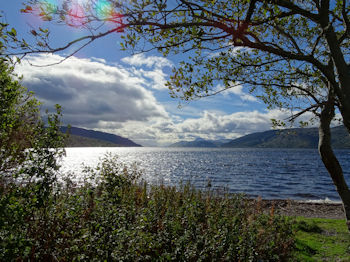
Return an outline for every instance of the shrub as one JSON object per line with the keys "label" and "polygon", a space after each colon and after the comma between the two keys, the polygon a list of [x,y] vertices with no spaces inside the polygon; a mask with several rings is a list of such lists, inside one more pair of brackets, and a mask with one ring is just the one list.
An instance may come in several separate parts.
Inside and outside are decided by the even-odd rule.
{"label": "shrub", "polygon": [[[58,159],[64,152],[63,147],[63,136],[59,133],[60,115],[60,107],[57,105],[57,114],[48,114],[47,127],[40,115],[40,104],[31,93],[20,84],[20,78],[13,73],[14,68],[9,58],[1,57],[2,52],[6,47],[7,40],[6,35],[6,24],[0,23],[0,261],[14,260],[29,256],[32,250],[34,240],[30,237],[33,225],[43,221],[48,222],[46,209],[52,206],[55,201],[54,185],[57,181]],[[12,34],[16,31],[11,30]]]}
{"label": "shrub", "polygon": [[52,204],[37,210],[22,228],[27,249],[16,253],[16,260],[34,259],[39,260],[48,259],[62,261],[80,260],[89,261],[244,261],[284,261],[289,258],[294,247],[294,239],[291,222],[286,218],[269,214],[264,214],[257,208],[253,208],[239,195],[226,194],[219,196],[212,191],[201,192],[187,184],[178,188],[159,185],[150,185],[139,180],[140,173],[137,169],[123,165],[115,158],[105,157],[96,169],[85,169],[89,176],[95,178],[98,184],[91,181],[79,187],[63,186]]}

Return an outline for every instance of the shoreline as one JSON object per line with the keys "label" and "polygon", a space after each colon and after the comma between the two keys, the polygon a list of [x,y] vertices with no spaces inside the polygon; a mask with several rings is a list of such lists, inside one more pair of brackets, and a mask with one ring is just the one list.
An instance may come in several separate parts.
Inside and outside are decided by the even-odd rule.
{"label": "shoreline", "polygon": [[272,200],[260,199],[250,199],[249,202],[252,201],[251,204],[255,206],[264,210],[264,212],[270,212],[272,208],[275,214],[287,216],[301,216],[309,218],[314,218],[337,219],[345,219],[345,214],[343,208],[342,203],[338,202],[329,202],[325,201],[321,202],[313,202],[305,200],[292,200],[276,199]]}

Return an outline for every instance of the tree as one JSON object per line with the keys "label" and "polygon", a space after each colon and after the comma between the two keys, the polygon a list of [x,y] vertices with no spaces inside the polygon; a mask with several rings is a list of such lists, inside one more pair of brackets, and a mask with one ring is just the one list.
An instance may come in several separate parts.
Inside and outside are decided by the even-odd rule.
{"label": "tree", "polygon": [[[59,131],[61,109],[57,106],[57,114],[49,114],[46,122],[40,117],[40,103],[30,92],[20,84],[20,78],[14,72],[14,65],[11,58],[5,55],[9,44],[16,31],[12,29],[8,31],[8,24],[0,24],[0,233],[1,237],[0,254],[0,259],[11,260],[19,259],[20,255],[30,251],[32,239],[28,239],[30,228],[25,226],[34,217],[34,213],[45,209],[52,200],[52,196],[57,178],[57,172],[59,168],[58,158],[64,153],[63,148],[64,137]],[[20,61],[15,59],[16,63]]]}
{"label": "tree", "polygon": [[[188,58],[173,70],[173,74],[167,84],[172,95],[188,100],[198,97],[209,96],[238,85],[243,85],[247,87],[271,107],[290,109],[292,114],[291,121],[310,111],[319,122],[319,150],[321,158],[331,177],[343,203],[349,230],[350,230],[350,192],[343,175],[342,169],[332,149],[330,141],[330,124],[338,112],[346,128],[350,133],[350,69],[349,60],[350,32],[350,1],[308,0],[212,0],[174,0],[138,0],[128,2],[104,0],[87,2],[76,10],[65,0],[61,6],[55,6],[46,2],[31,0],[23,11],[27,13],[36,13],[46,20],[89,29],[87,35],[68,43],[65,47],[52,48],[47,40],[47,31],[41,29],[31,33],[37,38],[39,49],[29,49],[22,43],[23,49],[20,53],[24,55],[36,52],[57,52],[75,45],[77,50],[99,38],[112,33],[125,31],[122,48],[140,51],[148,51],[156,49],[165,55],[188,52]],[[114,28],[104,31],[103,23],[114,23]],[[217,86],[223,87],[218,91]]]}
{"label": "tree", "polygon": [[[21,77],[14,73],[14,68],[15,64],[21,61],[16,58],[14,59],[6,55],[7,48],[16,35],[15,29],[8,30],[8,24],[0,23],[0,124],[0,172],[1,176],[0,179],[2,184],[11,180],[10,177],[15,178],[20,174],[27,174],[32,173],[27,170],[33,164],[43,164],[57,169],[57,164],[48,162],[60,155],[62,150],[59,148],[63,146],[63,137],[59,131],[61,109],[57,105],[57,113],[48,115],[46,124],[40,114],[40,102],[35,98],[33,93],[29,91],[20,84]],[[44,172],[40,174],[36,176],[42,176]],[[27,165],[30,161],[31,165]]]}

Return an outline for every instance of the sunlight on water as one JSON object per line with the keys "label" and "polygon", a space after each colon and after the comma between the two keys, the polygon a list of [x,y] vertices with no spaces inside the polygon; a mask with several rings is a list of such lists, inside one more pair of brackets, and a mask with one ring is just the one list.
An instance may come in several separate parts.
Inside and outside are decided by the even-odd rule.
{"label": "sunlight on water", "polygon": [[[259,196],[270,199],[281,198],[285,199],[314,200],[339,200],[331,180],[322,163],[316,150],[300,149],[228,149],[174,148],[66,148],[67,155],[62,162],[62,173],[73,172],[73,179],[78,182],[82,179],[81,173],[83,164],[94,167],[107,152],[117,154],[121,162],[128,164],[136,163],[144,174],[143,178],[151,183],[162,183],[172,185],[177,185],[182,182],[190,182],[199,188],[205,189],[209,180],[214,189],[226,189],[232,193],[245,193],[253,197]],[[350,150],[338,150],[337,154],[344,168],[346,179],[350,181]]]}

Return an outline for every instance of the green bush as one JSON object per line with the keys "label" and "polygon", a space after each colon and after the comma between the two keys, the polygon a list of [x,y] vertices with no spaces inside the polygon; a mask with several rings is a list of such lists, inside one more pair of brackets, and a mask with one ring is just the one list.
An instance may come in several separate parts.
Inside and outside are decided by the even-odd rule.
{"label": "green bush", "polygon": [[[55,202],[54,186],[57,182],[58,162],[59,157],[64,153],[63,146],[64,137],[59,133],[60,115],[60,109],[58,105],[56,114],[49,114],[46,122],[40,117],[40,104],[37,99],[20,84],[20,78],[14,72],[14,68],[10,58],[1,56],[9,40],[6,24],[0,23],[0,257],[1,261],[21,260],[21,257],[28,257],[33,251],[34,240],[31,236],[37,223],[49,222],[47,209],[51,209]],[[15,36],[15,30],[11,29],[11,34]]]}
{"label": "green bush", "polygon": [[139,180],[140,172],[133,167],[126,167],[115,158],[105,157],[96,169],[85,169],[88,176],[96,179],[96,183],[90,180],[80,187],[74,187],[72,183],[62,186],[58,194],[52,196],[52,204],[36,210],[29,221],[23,225],[23,239],[28,240],[23,245],[26,249],[18,248],[12,260],[47,260],[70,261],[80,260],[87,261],[262,261],[285,261],[289,258],[294,247],[294,238],[291,223],[288,219],[270,214],[264,214],[257,208],[252,208],[242,196],[225,194],[220,196],[211,191],[202,192],[195,189],[190,185],[184,185],[179,188],[150,185]]}

